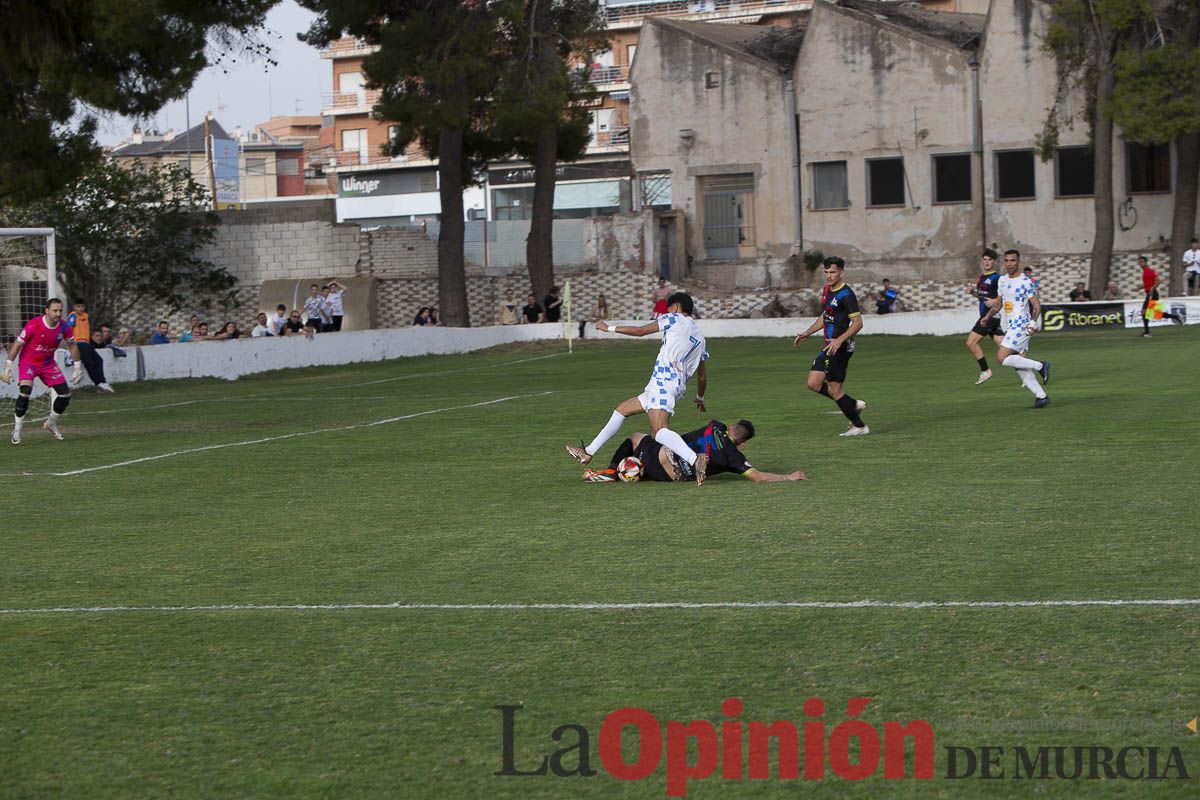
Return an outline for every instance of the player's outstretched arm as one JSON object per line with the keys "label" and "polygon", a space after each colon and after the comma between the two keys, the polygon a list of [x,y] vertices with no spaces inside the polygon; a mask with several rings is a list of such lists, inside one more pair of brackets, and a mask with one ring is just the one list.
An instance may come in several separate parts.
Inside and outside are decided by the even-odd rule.
{"label": "player's outstretched arm", "polygon": [[612,332],[629,336],[640,337],[656,333],[660,330],[658,323],[654,322],[639,327],[631,326],[611,326],[606,321],[600,320],[596,325],[598,330],[606,332]]}
{"label": "player's outstretched arm", "polygon": [[752,469],[743,474],[751,481],[760,482],[797,481],[806,480],[807,476],[804,472],[798,470],[786,475],[782,474],[778,474]]}

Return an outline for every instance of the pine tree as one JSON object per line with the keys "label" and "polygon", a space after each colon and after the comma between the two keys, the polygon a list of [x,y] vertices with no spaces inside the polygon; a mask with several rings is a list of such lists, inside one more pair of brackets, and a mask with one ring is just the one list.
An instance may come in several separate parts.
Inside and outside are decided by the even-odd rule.
{"label": "pine tree", "polygon": [[1116,57],[1116,79],[1112,109],[1113,118],[1128,140],[1146,144],[1176,143],[1176,172],[1173,190],[1174,203],[1170,253],[1169,293],[1181,295],[1183,287],[1182,255],[1196,232],[1197,194],[1200,182],[1200,5],[1193,0],[1171,0],[1158,7],[1152,35],[1123,49]]}
{"label": "pine tree", "polygon": [[[1116,85],[1116,62],[1118,54],[1134,40],[1143,24],[1153,18],[1148,0],[1052,0],[1051,18],[1045,39],[1045,48],[1058,58],[1060,73],[1072,84],[1083,91],[1087,101],[1085,115],[1092,136],[1095,180],[1094,201],[1095,228],[1088,284],[1093,296],[1101,296],[1109,281],[1114,241],[1115,211],[1113,177],[1114,132],[1112,107]],[[1057,143],[1058,119],[1063,110],[1057,105],[1051,111],[1040,145],[1043,157],[1052,153]],[[1066,95],[1059,92],[1060,101]]]}
{"label": "pine tree", "polygon": [[372,112],[377,119],[394,122],[396,129],[388,151],[396,155],[417,141],[438,164],[441,209],[438,241],[439,317],[443,325],[461,327],[470,325],[466,291],[464,242],[465,228],[462,196],[464,188],[478,179],[488,158],[502,154],[489,137],[485,120],[489,100],[497,85],[499,71],[495,61],[497,32],[516,9],[515,0],[490,3],[480,0],[301,0],[301,5],[321,15],[304,37],[310,44],[325,45],[347,33],[380,48],[364,59],[363,68],[370,86],[381,89],[381,98]]}
{"label": "pine tree", "polygon": [[232,59],[246,51],[266,52],[253,34],[277,0],[212,0],[208,2],[183,2],[179,0],[140,0],[136,2],[107,2],[103,0],[71,0],[64,2],[0,2],[0,156],[0,202],[23,202],[46,196],[75,180],[100,154],[95,140],[96,110],[136,117],[151,115],[168,102],[182,96],[209,62],[209,50]]}
{"label": "pine tree", "polygon": [[508,67],[504,74],[493,111],[495,134],[534,167],[534,190],[531,225],[526,248],[527,266],[534,295],[544,297],[555,282],[553,262],[553,207],[558,163],[578,160],[585,152],[590,139],[590,116],[584,104],[596,95],[587,71],[593,54],[609,49],[598,0],[525,0],[519,24],[509,27],[506,45]]}

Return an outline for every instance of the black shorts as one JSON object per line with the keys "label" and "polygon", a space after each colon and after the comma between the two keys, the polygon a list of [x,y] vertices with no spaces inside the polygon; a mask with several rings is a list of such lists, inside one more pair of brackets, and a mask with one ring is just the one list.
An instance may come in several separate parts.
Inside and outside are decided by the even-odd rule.
{"label": "black shorts", "polygon": [[970,332],[982,336],[1003,336],[1004,332],[1000,329],[1000,320],[998,316],[993,316],[986,325],[981,325],[978,319]]}
{"label": "black shorts", "polygon": [[634,455],[642,461],[643,467],[641,479],[646,480],[665,482],[672,482],[676,479],[671,472],[664,468],[660,460],[660,453],[664,446],[649,435],[645,435],[635,450]]}
{"label": "black shorts", "polygon": [[852,347],[843,346],[831,357],[826,355],[824,351],[820,352],[814,360],[809,370],[813,371],[825,372],[825,381],[841,383],[845,381],[849,361],[853,354]]}

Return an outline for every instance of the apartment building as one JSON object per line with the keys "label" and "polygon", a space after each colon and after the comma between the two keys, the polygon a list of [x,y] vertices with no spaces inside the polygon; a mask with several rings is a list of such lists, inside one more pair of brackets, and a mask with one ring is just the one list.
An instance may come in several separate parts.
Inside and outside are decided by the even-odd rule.
{"label": "apartment building", "polygon": [[[801,24],[813,3],[809,0],[608,0],[605,10],[611,48],[579,69],[587,73],[600,93],[591,109],[592,141],[583,159],[560,165],[554,210],[559,218],[587,217],[670,202],[665,175],[637,186],[630,158],[629,76],[643,22],[650,17],[659,16],[724,23],[771,25]],[[356,221],[363,225],[407,224],[436,219],[440,213],[436,165],[415,143],[399,156],[386,156],[383,150],[392,135],[392,126],[371,116],[379,91],[367,89],[362,63],[377,48],[345,37],[322,51],[320,56],[331,63],[332,90],[322,96],[322,117],[328,141],[323,148],[324,170],[336,180],[338,221]],[[515,161],[490,165],[485,187],[472,187],[463,194],[468,219],[528,219],[533,189],[533,173],[528,163]],[[958,0],[934,0],[950,6]]]}
{"label": "apartment building", "polygon": [[[230,206],[300,196],[307,194],[305,147],[302,138],[275,138],[257,131],[245,135],[239,128],[231,134],[214,118],[205,125],[203,121],[183,132],[143,132],[136,127],[129,140],[114,148],[110,153],[117,163],[130,169],[147,169],[154,166],[187,170],[199,184],[212,187],[216,183],[221,206]],[[211,147],[209,140],[216,140],[219,152],[210,169]]]}
{"label": "apartment building", "polygon": [[[632,156],[638,172],[670,175],[670,205],[678,222],[672,275],[727,288],[806,285],[810,278],[800,255],[808,250],[841,255],[853,262],[861,279],[943,283],[961,295],[959,283],[974,274],[982,247],[1019,248],[1029,262],[1067,265],[1075,276],[1086,270],[1094,232],[1095,163],[1084,124],[1063,129],[1051,159],[1039,159],[1036,147],[1047,115],[1057,100],[1058,64],[1040,45],[1048,24],[1049,4],[1033,0],[991,0],[986,14],[950,12],[873,0],[816,0],[794,61],[786,65],[761,57],[761,27],[657,19],[644,27],[634,75]],[[1119,264],[1132,263],[1129,254],[1160,252],[1171,233],[1174,173],[1172,147],[1125,142],[1118,129],[1112,162],[1118,227],[1114,242]],[[1073,109],[1082,108],[1087,99],[1076,89],[1065,97]]]}

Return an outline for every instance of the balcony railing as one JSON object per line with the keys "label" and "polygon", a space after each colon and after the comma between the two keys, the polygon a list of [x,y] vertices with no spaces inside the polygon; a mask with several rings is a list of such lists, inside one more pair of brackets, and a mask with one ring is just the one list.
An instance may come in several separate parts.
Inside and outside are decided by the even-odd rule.
{"label": "balcony railing", "polygon": [[759,13],[783,10],[794,6],[798,10],[808,10],[812,5],[809,0],[646,0],[637,2],[606,6],[605,13],[609,23],[627,23],[648,16],[675,16],[697,14],[727,13],[732,14]]}
{"label": "balcony railing", "polygon": [[425,153],[418,147],[413,147],[404,154],[396,156],[390,156],[380,153],[377,148],[373,147],[365,153],[357,150],[325,150],[324,155],[327,166],[335,168],[368,165],[377,165],[381,166],[411,163],[425,163],[429,161]]}
{"label": "balcony railing", "polygon": [[376,89],[363,89],[353,92],[341,92],[321,93],[321,106],[323,111],[343,111],[361,108],[370,109],[377,103],[381,95],[381,91]]}
{"label": "balcony railing", "polygon": [[333,42],[329,47],[323,48],[319,51],[321,58],[330,59],[364,56],[378,51],[380,46],[367,44],[353,38],[347,37]]}
{"label": "balcony railing", "polygon": [[629,78],[629,68],[625,66],[584,66],[577,67],[570,75],[576,85],[581,85],[588,80],[597,88],[611,87],[615,85],[628,84]]}
{"label": "balcony railing", "polygon": [[629,144],[629,127],[621,127],[615,128],[595,134],[591,147],[596,148],[628,148]]}
{"label": "balcony railing", "polygon": [[628,66],[593,66],[590,72],[590,76],[592,83],[596,85],[615,84],[628,82]]}

